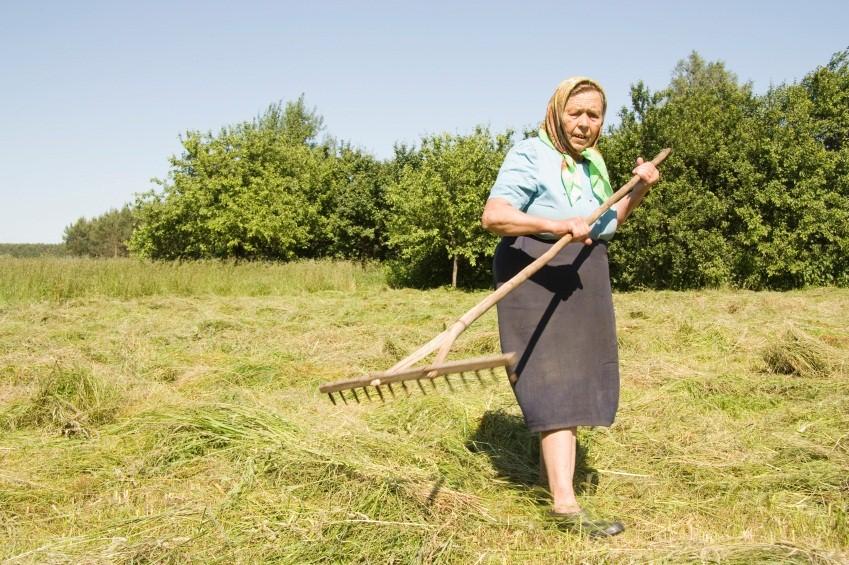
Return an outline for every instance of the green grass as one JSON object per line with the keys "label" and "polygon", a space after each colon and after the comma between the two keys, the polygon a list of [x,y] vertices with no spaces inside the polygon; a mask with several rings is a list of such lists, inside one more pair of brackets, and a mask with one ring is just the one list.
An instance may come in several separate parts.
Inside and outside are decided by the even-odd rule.
{"label": "green grass", "polygon": [[[849,560],[849,290],[821,289],[784,293],[716,291],[631,293],[615,295],[623,385],[620,410],[614,427],[581,430],[577,485],[585,507],[624,520],[627,532],[611,541],[592,541],[558,530],[544,519],[549,496],[537,482],[537,442],[525,429],[505,378],[423,395],[391,401],[334,406],[316,391],[319,383],[385,367],[438,332],[486,293],[389,290],[376,272],[345,264],[260,265],[144,264],[129,261],[17,263],[14,267],[50,272],[59,287],[61,269],[78,277],[76,295],[4,291],[0,312],[0,561],[9,563],[310,562],[723,562],[841,563]],[[488,313],[460,338],[457,355],[475,355],[498,347],[494,313]],[[27,276],[2,270],[4,282]]]}
{"label": "green grass", "polygon": [[213,261],[157,262],[134,259],[50,258],[17,258],[0,256],[0,304],[45,300],[58,301],[88,297],[111,297],[125,299],[152,296],[264,296],[333,290],[348,292],[364,287],[385,285],[380,265],[358,264],[348,262],[306,261],[287,263],[241,263]]}

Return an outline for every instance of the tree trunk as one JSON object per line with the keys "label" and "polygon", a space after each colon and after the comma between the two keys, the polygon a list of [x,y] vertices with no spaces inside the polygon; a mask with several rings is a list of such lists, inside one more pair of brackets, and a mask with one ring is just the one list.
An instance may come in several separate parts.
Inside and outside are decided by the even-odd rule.
{"label": "tree trunk", "polygon": [[458,257],[456,254],[453,259],[452,282],[452,288],[456,288],[457,286],[458,264]]}

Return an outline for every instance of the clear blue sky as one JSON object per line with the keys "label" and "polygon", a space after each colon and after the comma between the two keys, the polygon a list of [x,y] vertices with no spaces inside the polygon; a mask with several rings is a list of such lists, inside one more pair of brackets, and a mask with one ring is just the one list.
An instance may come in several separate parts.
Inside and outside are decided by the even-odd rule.
{"label": "clear blue sky", "polygon": [[607,89],[610,101],[608,125],[627,100],[629,85],[642,78],[653,90],[667,86],[674,64],[695,49],[707,60],[721,60],[743,81],[752,81],[757,93],[774,84],[795,81],[849,45],[849,4],[846,0],[673,2],[565,1],[294,2],[8,1],[0,6],[0,242],[60,242],[64,227],[81,216],[91,217],[133,200],[133,194],[151,189],[150,178],[166,176],[169,155],[180,152],[178,135],[188,129],[217,130],[220,126],[251,119],[275,101],[295,99],[300,94],[324,116],[327,132],[382,157],[389,157],[396,141],[416,142],[424,133],[469,131],[478,123],[497,129],[526,127],[539,121],[551,91],[560,79],[579,73],[597,78]]}

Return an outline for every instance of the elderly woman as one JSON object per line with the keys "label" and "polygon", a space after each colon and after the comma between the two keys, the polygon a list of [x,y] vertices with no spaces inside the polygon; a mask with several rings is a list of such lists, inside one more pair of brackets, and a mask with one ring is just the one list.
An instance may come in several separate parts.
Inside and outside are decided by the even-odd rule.
{"label": "elderly woman", "polygon": [[506,156],[483,212],[483,227],[502,237],[495,254],[494,266],[496,285],[504,283],[544,252],[558,238],[570,233],[575,243],[566,246],[550,263],[498,304],[498,321],[502,350],[518,352],[514,390],[529,430],[541,433],[541,452],[554,505],[550,514],[568,525],[596,536],[614,536],[625,529],[620,522],[594,519],[580,508],[573,488],[577,426],[611,426],[617,409],[619,393],[618,353],[607,254],[608,242],[660,175],[653,164],[639,159],[633,172],[642,179],[635,189],[590,227],[585,220],[612,192],[605,163],[596,147],[607,105],[605,93],[598,83],[586,77],[572,77],[560,83],[550,100],[538,135],[517,143]]}

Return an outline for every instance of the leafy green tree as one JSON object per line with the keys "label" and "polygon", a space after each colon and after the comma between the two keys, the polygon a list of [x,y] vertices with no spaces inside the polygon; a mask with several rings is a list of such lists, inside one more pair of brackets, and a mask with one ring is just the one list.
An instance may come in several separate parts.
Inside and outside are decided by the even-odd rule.
{"label": "leafy green tree", "polygon": [[849,48],[833,55],[828,64],[812,71],[800,82],[811,103],[810,113],[815,127],[815,138],[828,151],[839,151],[849,145]]}
{"label": "leafy green tree", "polygon": [[295,102],[271,105],[264,113],[252,121],[224,128],[216,135],[190,131],[181,140],[184,149],[182,155],[172,157],[169,179],[160,181],[162,192],[151,191],[140,196],[136,204],[140,223],[131,241],[131,248],[142,256],[165,259],[199,258],[290,259],[310,253],[314,233],[318,233],[322,162],[328,151],[316,141],[323,121],[314,111],[306,109],[302,97]]}
{"label": "leafy green tree", "polygon": [[321,181],[322,190],[318,196],[319,209],[318,232],[313,239],[312,255],[318,257],[344,258],[362,260],[383,258],[386,246],[386,222],[388,211],[385,201],[385,188],[389,180],[389,171],[387,165],[347,144],[343,144],[324,159]]}
{"label": "leafy green tree", "polygon": [[306,257],[325,257],[366,259],[382,257],[385,247],[385,225],[386,207],[383,201],[386,165],[348,145],[329,138],[319,142],[324,120],[313,111],[307,108],[302,97],[294,102],[273,105],[253,121],[223,128],[217,135],[189,131],[182,140],[184,151],[180,157],[172,157],[170,178],[159,182],[162,192],[151,191],[141,196],[137,203],[140,225],[132,241],[132,248],[142,256],[167,259],[194,258],[222,258],[288,260]]}
{"label": "leafy green tree", "polygon": [[67,227],[64,233],[64,242],[66,250],[73,255],[97,257],[119,257],[128,255],[127,243],[131,236],[135,225],[135,215],[128,205],[119,210],[113,209],[90,220],[83,217]]}
{"label": "leafy green tree", "polygon": [[729,284],[750,288],[793,288],[806,285],[847,284],[847,179],[844,153],[845,127],[841,126],[849,93],[845,51],[806,77],[800,85],[780,85],[759,98],[720,63],[707,63],[695,53],[678,64],[669,87],[653,94],[640,83],[632,87],[631,108],[622,110],[620,126],[611,130],[602,147],[618,183],[626,181],[635,155],[651,156],[667,144],[675,151],[663,167],[663,182],[621,230],[611,250],[611,273],[617,287],[689,288]]}
{"label": "leafy green tree", "polygon": [[407,162],[398,173],[397,180],[389,185],[387,197],[391,209],[388,244],[394,255],[390,265],[395,282],[425,286],[449,282],[457,287],[461,263],[469,268],[467,282],[472,284],[487,276],[488,264],[497,239],[480,227],[480,217],[486,198],[509,146],[513,132],[493,136],[487,128],[478,127],[471,135],[442,134],[424,138],[417,156],[412,158],[407,148],[396,148],[396,158]]}
{"label": "leafy green tree", "polygon": [[849,76],[845,52],[835,56],[829,66],[816,69],[799,84],[783,85],[773,88],[761,98],[757,114],[748,126],[756,143],[750,144],[748,156],[757,189],[752,193],[736,195],[734,208],[741,227],[734,237],[739,254],[737,283],[743,286],[757,288],[793,288],[812,285],[845,284],[849,281],[849,183],[844,171],[846,129],[841,130],[841,122],[849,111],[839,105],[849,100]]}
{"label": "leafy green tree", "polygon": [[692,53],[687,60],[678,62],[668,89],[653,94],[641,83],[632,89],[631,110],[623,109],[620,128],[612,130],[602,147],[618,185],[626,181],[638,155],[650,158],[666,145],[675,151],[662,168],[664,182],[622,227],[611,250],[611,271],[614,284],[621,288],[644,286],[659,288],[687,288],[727,284],[732,281],[733,248],[727,236],[730,195],[751,182],[744,154],[739,150],[746,137],[746,118],[752,111],[754,100],[749,85],[739,85],[735,76],[720,63],[706,63],[698,54]]}
{"label": "leafy green tree", "polygon": [[91,232],[91,222],[82,216],[81,218],[65,228],[63,236],[63,242],[66,248],[71,255],[80,256],[86,256],[90,254],[91,246],[90,240]]}

